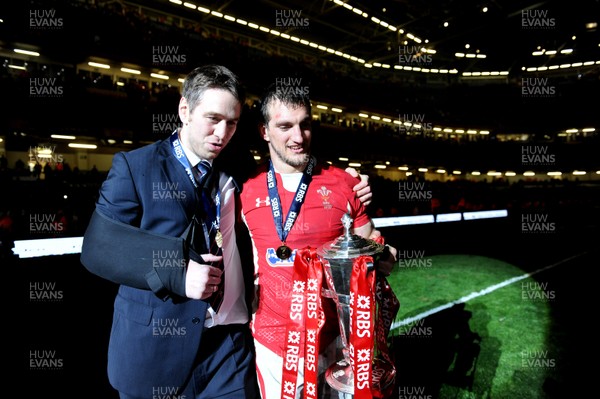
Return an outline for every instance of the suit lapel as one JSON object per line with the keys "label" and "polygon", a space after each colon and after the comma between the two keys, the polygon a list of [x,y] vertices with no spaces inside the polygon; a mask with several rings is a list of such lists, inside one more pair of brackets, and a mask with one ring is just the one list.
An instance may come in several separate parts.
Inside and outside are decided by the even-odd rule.
{"label": "suit lapel", "polygon": [[195,209],[199,203],[197,191],[188,176],[183,166],[176,158],[173,153],[170,140],[166,139],[162,143],[159,150],[161,170],[161,173],[165,176],[166,180],[172,183],[176,183],[177,190],[181,192],[186,194],[181,196],[179,201],[174,201],[179,204],[178,208],[182,211],[186,219],[189,223]]}

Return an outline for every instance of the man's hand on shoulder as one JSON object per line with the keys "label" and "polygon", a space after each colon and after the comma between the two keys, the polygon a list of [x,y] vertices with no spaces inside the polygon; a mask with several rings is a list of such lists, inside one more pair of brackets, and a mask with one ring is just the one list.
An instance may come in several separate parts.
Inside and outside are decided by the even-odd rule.
{"label": "man's hand on shoulder", "polygon": [[372,200],[372,195],[371,188],[368,183],[369,179],[369,175],[359,174],[353,167],[349,167],[345,169],[347,173],[356,178],[360,178],[362,180],[354,186],[353,190],[356,194],[358,199],[366,206],[370,204]]}

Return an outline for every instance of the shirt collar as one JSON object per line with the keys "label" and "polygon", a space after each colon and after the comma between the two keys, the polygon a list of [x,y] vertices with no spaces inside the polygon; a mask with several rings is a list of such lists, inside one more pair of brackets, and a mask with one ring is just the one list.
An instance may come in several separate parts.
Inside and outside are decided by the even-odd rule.
{"label": "shirt collar", "polygon": [[[195,167],[199,164],[202,159],[195,154],[194,152],[187,148],[187,146],[182,142],[180,142],[186,157],[191,166],[191,167]],[[213,160],[205,160],[212,166],[213,162]]]}

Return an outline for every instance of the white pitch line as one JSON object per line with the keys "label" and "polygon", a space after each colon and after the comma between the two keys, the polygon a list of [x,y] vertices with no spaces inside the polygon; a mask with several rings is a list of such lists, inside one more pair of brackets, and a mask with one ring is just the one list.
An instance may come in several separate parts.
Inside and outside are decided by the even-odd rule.
{"label": "white pitch line", "polygon": [[498,289],[513,283],[529,277],[541,272],[552,268],[588,253],[584,252],[579,254],[578,254],[562,260],[556,263],[543,267],[532,272],[511,278],[483,289],[477,292],[474,292],[451,302],[441,305],[419,314],[399,321],[395,321],[391,326],[390,329],[394,329],[414,322],[449,308],[457,304],[463,303],[475,298],[486,295]]}

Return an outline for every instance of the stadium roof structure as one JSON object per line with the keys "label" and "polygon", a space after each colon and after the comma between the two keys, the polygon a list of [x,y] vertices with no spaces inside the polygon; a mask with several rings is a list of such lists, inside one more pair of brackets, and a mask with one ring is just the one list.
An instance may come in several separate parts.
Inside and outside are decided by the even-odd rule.
{"label": "stadium roof structure", "polygon": [[319,56],[340,57],[350,62],[361,62],[365,67],[439,73],[475,74],[489,72],[486,76],[502,76],[506,74],[520,74],[525,68],[554,68],[561,70],[571,68],[573,64],[584,73],[597,71],[600,58],[600,36],[597,25],[600,14],[600,4],[597,0],[577,1],[553,1],[409,0],[314,0],[310,1],[290,0],[227,1],[205,0],[200,1],[154,0],[154,7],[196,19],[202,23],[235,26],[240,31],[277,44],[287,43]]}
{"label": "stadium roof structure", "polygon": [[[585,132],[586,137],[597,134],[600,115],[597,111],[597,92],[600,81],[600,33],[597,27],[600,11],[600,0],[551,1],[411,0],[229,0],[99,0],[92,2],[81,0],[32,0],[0,13],[0,52],[6,66],[10,57],[21,57],[20,62],[35,62],[43,68],[53,60],[78,70],[83,65],[95,76],[112,79],[119,73],[128,81],[137,79],[130,72],[136,69],[145,69],[145,79],[163,68],[152,61],[155,47],[182,46],[177,55],[187,56],[186,62],[164,67],[172,78],[159,84],[172,85],[199,63],[229,61],[245,83],[262,89],[275,75],[290,79],[294,67],[299,66],[311,87],[311,98],[360,116],[362,112],[382,118],[416,120],[420,117],[431,124],[465,130],[474,129],[515,136],[543,138]],[[65,22],[61,29],[31,29],[36,19]],[[105,57],[114,66],[110,70],[88,66],[91,57]],[[22,43],[42,54],[39,58],[12,52]],[[20,107],[15,106],[14,118],[21,116]],[[19,76],[17,83],[25,86],[29,83]]]}

